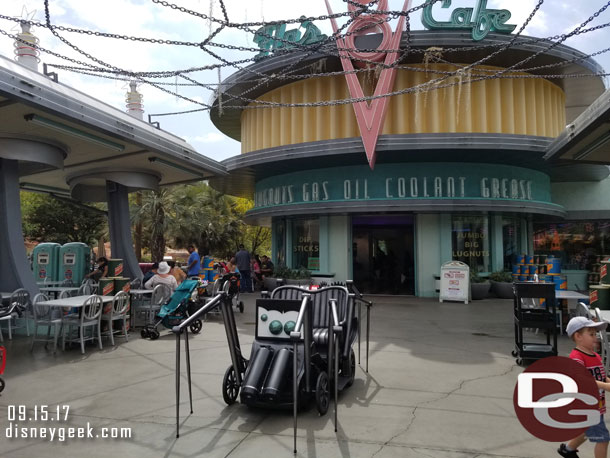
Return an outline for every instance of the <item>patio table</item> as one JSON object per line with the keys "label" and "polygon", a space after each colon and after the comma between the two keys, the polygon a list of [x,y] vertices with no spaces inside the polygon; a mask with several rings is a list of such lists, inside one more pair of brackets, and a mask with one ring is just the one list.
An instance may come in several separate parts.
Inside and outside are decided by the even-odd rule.
{"label": "patio table", "polygon": [[41,281],[35,283],[40,287],[43,286],[59,286],[63,284],[65,280],[61,280],[63,281],[48,281],[43,282]]}
{"label": "patio table", "polygon": [[56,286],[55,286],[46,286],[42,287],[39,287],[40,291],[44,292],[53,293],[54,297],[57,298],[62,292],[67,291],[71,293],[71,292],[78,291],[79,287]]}
{"label": "patio table", "polygon": [[577,309],[577,305],[578,301],[589,301],[589,296],[576,291],[566,290],[559,290],[555,292],[557,300],[566,300],[568,309],[568,311]]}
{"label": "patio table", "polygon": [[577,292],[578,291],[562,290],[558,290],[560,291],[556,291],[556,299],[578,300],[588,300],[590,296]]}
{"label": "patio table", "polygon": [[[64,298],[56,299],[48,301],[41,303],[42,305],[52,307],[65,307],[82,308],[86,299],[90,297],[90,295],[82,295],[80,296],[75,296]],[[101,296],[103,304],[105,304],[113,301],[114,296]]]}

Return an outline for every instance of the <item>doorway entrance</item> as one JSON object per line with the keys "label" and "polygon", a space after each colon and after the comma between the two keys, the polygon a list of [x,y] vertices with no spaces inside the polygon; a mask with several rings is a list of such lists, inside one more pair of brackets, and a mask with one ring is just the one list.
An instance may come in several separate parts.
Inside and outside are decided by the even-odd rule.
{"label": "doorway entrance", "polygon": [[378,215],[352,217],[353,276],[356,285],[362,293],[375,294],[415,295],[414,236],[414,215]]}

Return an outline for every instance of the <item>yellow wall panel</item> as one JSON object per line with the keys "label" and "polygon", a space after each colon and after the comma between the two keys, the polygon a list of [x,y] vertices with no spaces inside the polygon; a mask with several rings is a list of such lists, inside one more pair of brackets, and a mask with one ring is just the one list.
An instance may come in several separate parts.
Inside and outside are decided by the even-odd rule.
{"label": "yellow wall panel", "polygon": [[[443,76],[433,70],[454,71],[456,66],[445,64],[420,64],[421,71],[398,70],[393,91],[412,88],[411,92],[393,96],[389,103],[382,134],[451,133],[498,133],[556,137],[565,127],[565,95],[559,87],[548,81],[538,78],[501,78],[477,81],[479,77],[501,69],[494,67],[478,67],[469,74],[445,79],[435,85],[425,83]],[[312,107],[254,108],[243,110],[241,121],[242,152],[299,143],[360,136],[352,104],[339,104],[330,106]],[[342,100],[350,98],[344,75],[327,77],[314,77],[286,85],[264,94],[257,100],[286,103],[309,103],[332,100]],[[374,72],[358,74],[366,95],[372,94],[375,83]],[[443,88],[436,88],[451,83],[456,84]]]}

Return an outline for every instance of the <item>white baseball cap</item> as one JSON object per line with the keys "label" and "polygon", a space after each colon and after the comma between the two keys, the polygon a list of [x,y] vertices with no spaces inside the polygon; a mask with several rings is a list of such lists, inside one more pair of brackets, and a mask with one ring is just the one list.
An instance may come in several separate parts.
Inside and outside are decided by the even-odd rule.
{"label": "white baseball cap", "polygon": [[566,332],[570,338],[576,332],[584,328],[594,328],[597,330],[605,330],[609,322],[603,321],[599,322],[595,322],[585,317],[579,316],[581,317],[575,317],[570,320],[566,328]]}

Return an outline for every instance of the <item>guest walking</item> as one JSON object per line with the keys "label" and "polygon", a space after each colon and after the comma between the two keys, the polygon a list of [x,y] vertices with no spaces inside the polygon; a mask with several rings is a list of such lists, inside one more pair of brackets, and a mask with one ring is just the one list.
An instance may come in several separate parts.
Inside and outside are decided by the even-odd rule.
{"label": "guest walking", "polygon": [[240,288],[240,292],[252,292],[251,277],[250,254],[245,248],[243,244],[239,244],[239,251],[235,254],[236,264],[241,276]]}

